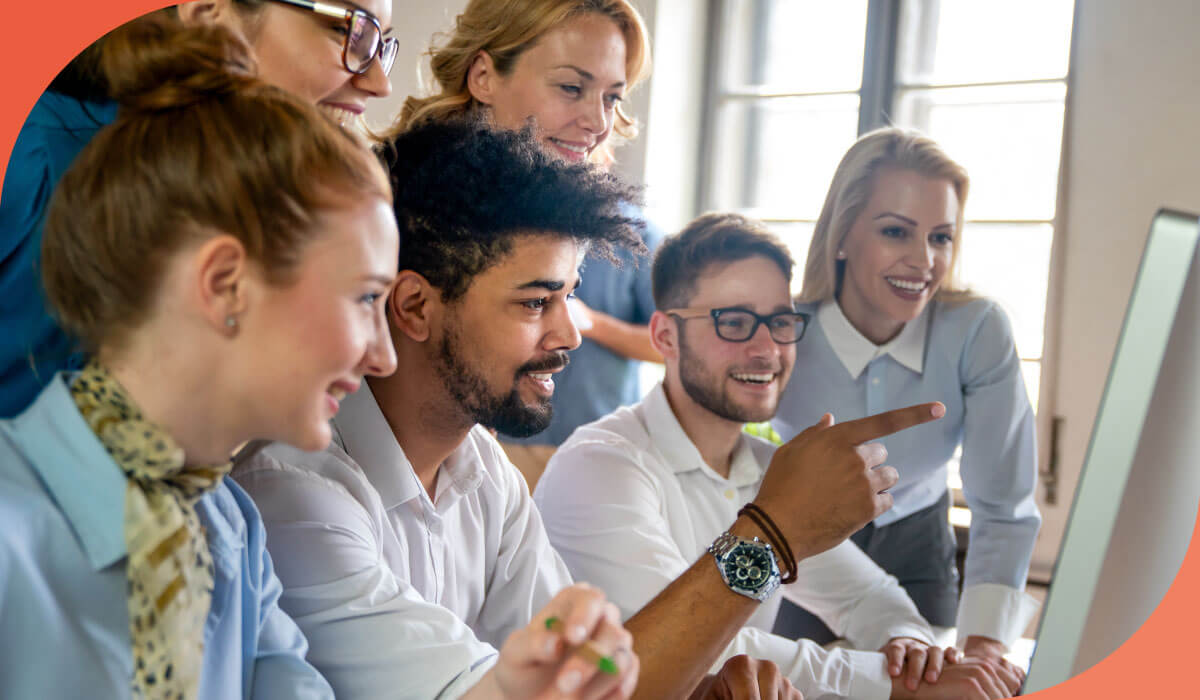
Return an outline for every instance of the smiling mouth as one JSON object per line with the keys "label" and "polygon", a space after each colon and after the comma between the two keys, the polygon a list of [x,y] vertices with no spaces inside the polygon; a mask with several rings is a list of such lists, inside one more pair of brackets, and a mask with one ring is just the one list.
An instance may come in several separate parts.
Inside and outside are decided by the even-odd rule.
{"label": "smiling mouth", "polygon": [[565,142],[559,140],[548,136],[548,140],[557,146],[565,150],[584,156],[588,155],[591,149],[589,147]]}
{"label": "smiling mouth", "polygon": [[345,125],[351,122],[357,115],[357,113],[347,109],[327,104],[320,104],[320,109],[330,116],[341,125]]}
{"label": "smiling mouth", "polygon": [[756,385],[765,385],[771,383],[777,375],[777,373],[734,373],[730,375],[734,380],[744,383]]}
{"label": "smiling mouth", "polygon": [[925,291],[929,285],[928,281],[915,282],[891,277],[885,277],[886,281],[894,287],[907,292],[917,293]]}

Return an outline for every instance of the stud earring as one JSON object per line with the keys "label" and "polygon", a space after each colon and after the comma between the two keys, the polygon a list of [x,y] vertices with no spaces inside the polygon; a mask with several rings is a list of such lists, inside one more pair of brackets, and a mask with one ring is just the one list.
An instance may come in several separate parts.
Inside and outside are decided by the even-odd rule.
{"label": "stud earring", "polygon": [[226,327],[232,330],[237,328],[237,318],[231,314],[227,315],[224,322]]}
{"label": "stud earring", "polygon": [[844,250],[838,250],[836,256],[837,259],[841,260],[845,260],[846,258],[846,254]]}

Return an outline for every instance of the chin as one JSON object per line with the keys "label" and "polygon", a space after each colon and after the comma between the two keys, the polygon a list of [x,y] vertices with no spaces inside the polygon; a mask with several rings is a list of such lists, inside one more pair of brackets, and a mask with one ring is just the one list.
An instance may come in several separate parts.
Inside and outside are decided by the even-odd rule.
{"label": "chin", "polygon": [[332,437],[328,422],[323,420],[316,424],[308,427],[291,435],[285,442],[297,448],[307,452],[317,452],[326,449],[330,444]]}

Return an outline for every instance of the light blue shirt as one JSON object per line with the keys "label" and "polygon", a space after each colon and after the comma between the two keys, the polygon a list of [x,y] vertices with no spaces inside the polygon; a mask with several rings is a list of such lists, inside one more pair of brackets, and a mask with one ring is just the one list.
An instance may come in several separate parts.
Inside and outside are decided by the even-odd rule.
{"label": "light blue shirt", "polygon": [[947,465],[960,445],[963,490],[972,518],[958,622],[960,634],[983,634],[1006,642],[1020,635],[1021,621],[1033,612],[1022,592],[1041,518],[1035,503],[1036,459],[1034,416],[1024,384],[1009,322],[1002,310],[991,300],[978,299],[954,306],[934,301],[890,343],[877,347],[852,327],[835,302],[801,305],[800,310],[815,315],[797,350],[795,366],[772,425],[787,440],[818,421],[826,411],[841,422],[919,403],[939,401],[947,406],[945,418],[880,439],[888,451],[888,463],[899,471],[900,481],[892,490],[895,506],[874,521],[880,528],[933,504],[947,491]]}
{"label": "light blue shirt", "polygon": [[[128,698],[133,668],[126,594],[126,552],[123,530],[125,478],[76,409],[63,373],[51,382],[25,412],[10,420],[0,420],[0,650],[0,698]],[[251,500],[228,478],[217,489],[201,498],[196,508],[207,533],[215,569],[213,598],[204,633],[205,648],[198,699],[209,700],[236,698],[333,698],[329,685],[304,659],[307,645],[296,625],[276,605],[281,590],[265,547],[265,529]]]}

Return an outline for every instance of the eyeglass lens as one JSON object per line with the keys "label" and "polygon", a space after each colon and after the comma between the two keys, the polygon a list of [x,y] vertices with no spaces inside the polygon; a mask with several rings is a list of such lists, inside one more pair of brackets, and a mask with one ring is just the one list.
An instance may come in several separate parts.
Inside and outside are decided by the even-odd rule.
{"label": "eyeglass lens", "polygon": [[[369,16],[360,11],[355,11],[351,17],[349,31],[346,40],[346,66],[351,72],[360,73],[365,71],[378,52],[385,73],[389,72],[395,58],[399,42],[393,39],[383,40],[377,25]],[[382,41],[382,50],[379,48]]]}
{"label": "eyeglass lens", "polygon": [[750,312],[738,310],[725,310],[715,319],[717,334],[723,339],[739,342],[749,340],[757,330],[759,321],[767,325],[771,338],[780,343],[794,343],[802,336],[806,325],[804,317],[798,314],[788,313],[775,314],[767,317],[758,317]]}

